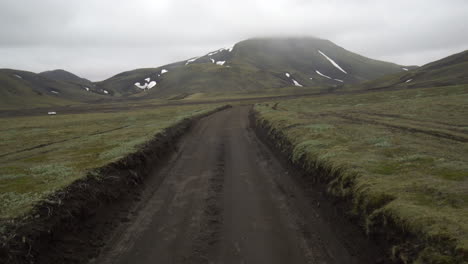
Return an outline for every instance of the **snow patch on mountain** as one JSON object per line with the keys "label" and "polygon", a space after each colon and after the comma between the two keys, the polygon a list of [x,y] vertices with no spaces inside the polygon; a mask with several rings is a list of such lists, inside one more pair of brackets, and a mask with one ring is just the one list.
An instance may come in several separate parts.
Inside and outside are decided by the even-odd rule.
{"label": "snow patch on mountain", "polygon": [[188,60],[187,60],[185,65],[189,65],[188,64],[193,62],[197,60],[199,57],[196,57],[192,58]]}
{"label": "snow patch on mountain", "polygon": [[164,69],[161,70],[161,75],[168,72],[168,70]]}
{"label": "snow patch on mountain", "polygon": [[408,71],[408,69],[406,68],[402,68],[404,71]]}
{"label": "snow patch on mountain", "polygon": [[408,83],[412,81],[412,79],[408,79],[405,83]]}
{"label": "snow patch on mountain", "polygon": [[141,82],[136,82],[134,85],[141,89],[146,89],[148,85],[147,83],[143,84],[143,85],[139,83]]}
{"label": "snow patch on mountain", "polygon": [[60,93],[57,91],[52,90],[51,93],[58,94]]}
{"label": "snow patch on mountain", "polygon": [[218,61],[217,60],[216,65],[220,65],[220,66],[224,65],[226,61]]}
{"label": "snow patch on mountain", "polygon": [[[149,77],[144,79],[145,83],[143,84],[142,84],[139,82],[134,83],[135,86],[139,88],[144,90],[145,89],[150,89],[156,86],[157,82],[155,81],[151,81],[151,78]],[[164,69],[160,72],[163,73],[167,72],[168,71]],[[159,73],[158,76],[160,76]],[[166,72],[163,72],[164,71]]]}
{"label": "snow patch on mountain", "polygon": [[319,50],[317,51],[323,56],[334,66],[338,69],[346,74],[348,73],[343,69],[333,60],[325,54]]}
{"label": "snow patch on mountain", "polygon": [[302,87],[304,86],[299,83],[294,79],[292,79],[293,82],[295,86]]}
{"label": "snow patch on mountain", "polygon": [[218,51],[214,51],[207,54],[206,56],[211,56],[216,54],[220,51],[216,50]]}
{"label": "snow patch on mountain", "polygon": [[14,75],[16,78],[23,79],[20,75],[14,74]]}
{"label": "snow patch on mountain", "polygon": [[90,91],[90,88],[86,87],[83,88],[87,91]]}
{"label": "snow patch on mountain", "polygon": [[343,82],[345,81],[338,79],[334,79],[336,81],[344,83]]}
{"label": "snow patch on mountain", "polygon": [[213,64],[215,63],[215,60],[211,58],[210,59]]}
{"label": "snow patch on mountain", "polygon": [[104,90],[102,91],[106,94],[108,94],[110,93],[106,90]]}
{"label": "snow patch on mountain", "polygon": [[285,75],[286,77],[290,78],[290,74],[286,72]]}
{"label": "snow patch on mountain", "polygon": [[154,87],[157,83],[156,81],[151,81],[147,86],[148,89],[150,89]]}
{"label": "snow patch on mountain", "polygon": [[320,71],[316,70],[316,73],[320,75],[329,79],[333,79],[332,78],[328,76],[321,73]]}

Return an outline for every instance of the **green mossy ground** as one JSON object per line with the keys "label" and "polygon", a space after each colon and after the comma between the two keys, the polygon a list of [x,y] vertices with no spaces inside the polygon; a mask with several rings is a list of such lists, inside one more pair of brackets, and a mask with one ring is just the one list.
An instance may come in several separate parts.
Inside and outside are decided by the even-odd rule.
{"label": "green mossy ground", "polygon": [[302,161],[312,171],[325,168],[326,174],[317,174],[327,178],[322,180],[328,183],[328,192],[336,196],[353,199],[354,212],[362,217],[363,227],[371,234],[380,232],[386,228],[395,228],[412,236],[413,242],[417,240],[419,244],[395,244],[393,251],[394,257],[416,263],[461,263],[468,259],[468,119],[468,86],[456,86],[379,92],[351,95],[333,95],[271,103],[257,104],[255,109],[259,114],[259,122],[267,122],[276,133],[283,134],[294,147],[290,158],[294,161]]}
{"label": "green mossy ground", "polygon": [[90,171],[103,166],[137,150],[139,146],[152,138],[155,134],[185,118],[204,113],[217,107],[219,105],[197,105],[193,106],[178,106],[114,113],[99,113],[10,118],[1,118],[2,126],[0,130],[0,197],[0,219],[13,218],[28,212],[34,204],[42,198],[84,176]]}

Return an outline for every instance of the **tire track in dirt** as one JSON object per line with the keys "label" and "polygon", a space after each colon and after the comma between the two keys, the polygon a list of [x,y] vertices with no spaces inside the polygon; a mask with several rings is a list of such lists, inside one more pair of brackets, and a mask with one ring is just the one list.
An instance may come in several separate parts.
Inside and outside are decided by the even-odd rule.
{"label": "tire track in dirt", "polygon": [[[403,125],[395,124],[390,123],[378,120],[372,117],[368,117],[366,118],[354,116],[351,114],[345,114],[334,112],[326,112],[315,114],[306,113],[302,112],[301,114],[310,118],[335,117],[346,120],[352,123],[365,124],[369,124],[373,125],[386,127],[392,129],[414,133],[419,133],[424,134],[435,137],[440,138],[462,142],[468,142],[468,134],[464,131],[454,131],[448,128],[443,128],[431,127],[426,124],[420,127],[410,126],[410,124]],[[292,128],[298,126],[307,125],[300,123],[288,126],[287,128]]]}
{"label": "tire track in dirt", "polygon": [[[352,113],[368,115],[382,117],[387,117],[391,118],[407,120],[417,122],[423,123],[427,123],[428,125],[439,124],[445,126],[457,128],[461,128],[468,127],[468,124],[464,123],[455,124],[446,122],[442,122],[434,120],[427,120],[415,118],[411,118],[406,116],[395,114],[389,114],[373,112],[359,111],[348,111],[348,113]],[[465,132],[467,131],[465,131],[460,129],[456,131]]]}
{"label": "tire track in dirt", "polygon": [[86,137],[104,134],[110,132],[111,132],[129,127],[131,125],[127,125],[119,127],[110,129],[109,130],[99,131],[83,136],[79,136],[66,139],[47,143],[40,144],[35,146],[15,151],[7,153],[1,154],[0,153],[0,158],[11,155],[21,153],[46,147],[53,145],[62,143],[82,138],[86,138]]}
{"label": "tire track in dirt", "polygon": [[198,235],[195,239],[191,256],[185,261],[188,263],[208,263],[210,258],[214,256],[209,256],[209,252],[215,252],[219,244],[221,227],[222,227],[223,210],[221,201],[224,184],[225,162],[225,145],[221,144],[218,149],[217,153],[218,157],[217,164],[215,171],[209,182],[209,188],[205,200],[205,205]]}
{"label": "tire track in dirt", "polygon": [[[203,249],[201,253],[207,252],[204,241],[199,248],[192,242],[209,237],[200,235],[200,230],[204,229],[210,237],[217,232],[215,226],[206,229],[206,223],[210,221],[212,217],[217,218],[216,211],[217,204],[206,213],[207,201],[216,201],[220,189],[219,185],[222,178],[222,160],[219,155],[224,151],[222,145],[224,135],[223,128],[227,120],[223,111],[220,115],[212,115],[203,119],[192,128],[190,133],[181,140],[177,152],[171,159],[166,166],[153,172],[146,184],[148,188],[141,196],[141,200],[131,214],[127,223],[119,228],[114,234],[99,258],[92,263],[120,263],[152,263],[156,261],[160,263],[183,263],[190,259],[195,257],[195,249]],[[212,130],[213,125],[220,129]],[[151,179],[164,179],[158,182]]]}
{"label": "tire track in dirt", "polygon": [[387,123],[386,122],[378,121],[374,119],[373,120],[362,118],[357,117],[345,114],[334,114],[334,116],[341,118],[359,123],[365,123],[369,124],[378,125],[403,131],[414,133],[420,133],[436,137],[441,138],[462,142],[468,142],[468,136],[460,134],[456,135],[448,132],[437,130],[430,130],[426,129],[407,126]]}

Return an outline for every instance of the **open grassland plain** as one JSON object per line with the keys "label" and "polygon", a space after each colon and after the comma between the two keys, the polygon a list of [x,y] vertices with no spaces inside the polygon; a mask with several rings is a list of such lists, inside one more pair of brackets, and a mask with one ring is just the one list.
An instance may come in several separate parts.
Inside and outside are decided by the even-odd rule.
{"label": "open grassland plain", "polygon": [[229,93],[225,92],[215,92],[205,93],[201,92],[193,93],[182,93],[168,98],[168,102],[177,102],[175,101],[187,102],[194,101],[192,102],[203,101],[211,101],[234,100],[246,100],[253,99],[251,100],[266,98],[282,96],[291,96],[308,95],[312,95],[321,93],[325,92],[329,90],[329,88],[315,87],[287,87],[283,88],[278,88],[264,89],[261,91],[239,92],[233,92]]}
{"label": "open grassland plain", "polygon": [[142,145],[151,139],[158,133],[182,120],[207,113],[220,105],[211,105],[173,106],[154,109],[133,110],[111,113],[95,113],[29,117],[1,118],[0,145],[0,220],[16,218],[28,213],[35,203],[45,198],[57,190],[64,188],[76,180],[84,177],[95,169],[116,161],[127,155],[136,151]]}
{"label": "open grassland plain", "polygon": [[350,201],[351,215],[359,216],[360,222],[368,234],[381,237],[388,242],[389,252],[394,258],[405,263],[468,263],[468,85],[379,92],[349,95],[333,95],[257,104],[254,109],[256,125],[268,130],[268,136],[280,149],[288,154],[291,161],[309,172],[312,181],[325,183],[329,195]]}

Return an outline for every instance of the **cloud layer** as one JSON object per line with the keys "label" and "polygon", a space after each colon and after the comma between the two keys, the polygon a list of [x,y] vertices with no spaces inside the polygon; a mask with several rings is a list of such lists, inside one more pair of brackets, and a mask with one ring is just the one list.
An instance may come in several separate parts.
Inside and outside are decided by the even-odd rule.
{"label": "cloud layer", "polygon": [[353,1],[338,0],[320,1],[292,0],[238,0],[234,1],[182,0],[127,0],[88,0],[72,1],[50,0],[35,1],[27,0],[5,0],[0,2],[0,67],[22,69],[36,72],[58,68],[62,68],[93,80],[100,80],[126,70],[143,67],[153,67],[203,54],[214,49],[231,45],[246,38],[262,36],[315,36],[328,39],[345,48],[369,57],[404,64],[423,64],[463,50],[468,49],[467,17],[468,1],[462,0],[438,1],[434,0],[388,1],[357,0]]}

